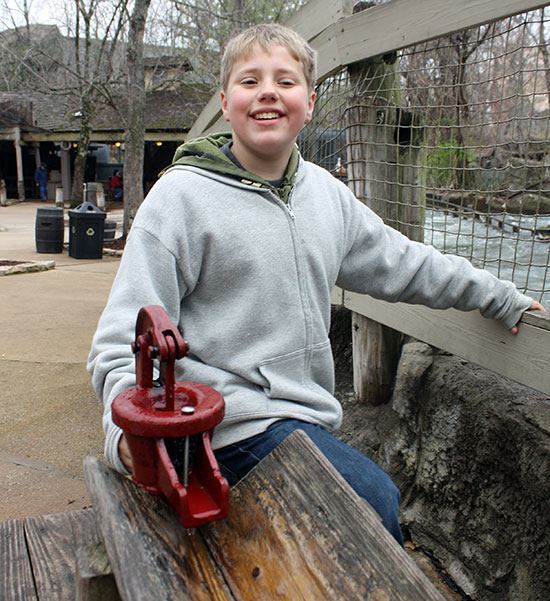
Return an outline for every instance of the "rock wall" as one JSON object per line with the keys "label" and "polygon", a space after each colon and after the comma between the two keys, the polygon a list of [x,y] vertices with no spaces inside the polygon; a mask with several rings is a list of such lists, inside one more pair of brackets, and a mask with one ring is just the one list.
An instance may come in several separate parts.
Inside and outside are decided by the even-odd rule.
{"label": "rock wall", "polygon": [[548,601],[550,597],[550,398],[450,355],[439,352],[420,342],[409,342],[403,349],[392,400],[387,405],[376,407],[356,402],[351,395],[341,397],[345,406],[341,437],[373,458],[392,476],[402,493],[401,522],[415,543],[433,551],[462,590],[477,601]]}

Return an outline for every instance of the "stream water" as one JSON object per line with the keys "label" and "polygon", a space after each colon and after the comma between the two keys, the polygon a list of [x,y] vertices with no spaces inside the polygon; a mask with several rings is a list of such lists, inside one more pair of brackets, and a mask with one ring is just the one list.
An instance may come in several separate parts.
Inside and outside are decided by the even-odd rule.
{"label": "stream water", "polygon": [[503,227],[498,227],[496,219],[488,223],[464,214],[458,215],[448,212],[427,208],[426,213],[424,241],[442,251],[466,257],[475,265],[486,269],[501,278],[513,281],[520,290],[543,304],[550,311],[550,216],[506,216],[502,223]]}

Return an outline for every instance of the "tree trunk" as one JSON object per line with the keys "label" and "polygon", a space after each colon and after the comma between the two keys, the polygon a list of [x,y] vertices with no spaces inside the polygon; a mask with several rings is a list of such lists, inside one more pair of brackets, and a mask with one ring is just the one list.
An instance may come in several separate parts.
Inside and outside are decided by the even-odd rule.
{"label": "tree trunk", "polygon": [[89,146],[92,130],[92,118],[85,106],[89,104],[83,97],[82,106],[82,117],[77,150],[77,154],[75,158],[74,164],[73,181],[72,185],[70,207],[74,208],[83,202],[83,185],[85,178],[85,172]]}
{"label": "tree trunk", "polygon": [[129,113],[127,128],[125,132],[124,181],[124,202],[123,237],[127,236],[130,230],[137,211],[143,200],[143,171],[144,155],[146,95],[144,85],[143,50],[143,40],[147,14],[151,0],[136,0],[130,22],[130,30],[127,55],[128,69],[128,91]]}

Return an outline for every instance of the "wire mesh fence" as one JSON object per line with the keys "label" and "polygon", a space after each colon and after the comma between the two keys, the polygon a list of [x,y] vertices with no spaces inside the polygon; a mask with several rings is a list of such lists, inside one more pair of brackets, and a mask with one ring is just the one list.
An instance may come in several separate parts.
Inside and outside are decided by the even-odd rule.
{"label": "wire mesh fence", "polygon": [[396,52],[355,63],[318,85],[315,115],[297,140],[304,158],[322,165],[348,184],[359,198],[372,207],[386,222],[413,238],[463,257],[503,278],[513,280],[518,288],[550,308],[550,140],[550,52],[546,41],[550,34],[550,8],[527,13],[454,34]]}

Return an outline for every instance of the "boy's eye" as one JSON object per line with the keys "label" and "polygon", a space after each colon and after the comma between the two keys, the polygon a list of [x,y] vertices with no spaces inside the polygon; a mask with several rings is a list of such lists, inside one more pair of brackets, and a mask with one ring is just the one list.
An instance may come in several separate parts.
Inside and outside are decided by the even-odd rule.
{"label": "boy's eye", "polygon": [[252,78],[246,78],[242,80],[241,79],[241,84],[246,85],[252,85],[256,83],[256,80]]}
{"label": "boy's eye", "polygon": [[280,85],[287,87],[292,86],[294,85],[294,81],[285,79],[280,82]]}

